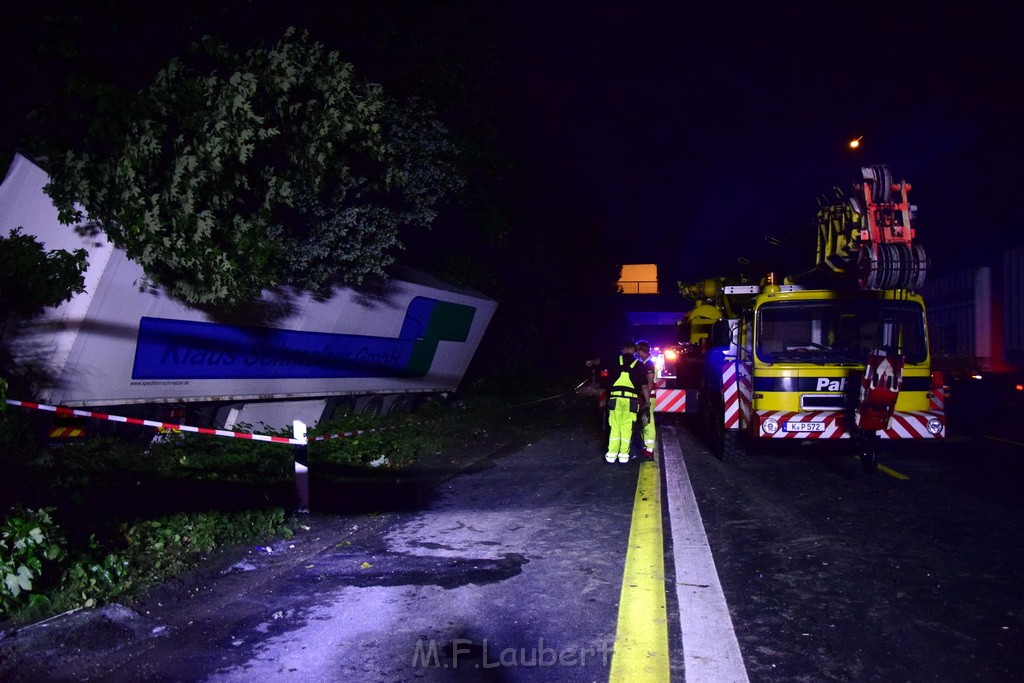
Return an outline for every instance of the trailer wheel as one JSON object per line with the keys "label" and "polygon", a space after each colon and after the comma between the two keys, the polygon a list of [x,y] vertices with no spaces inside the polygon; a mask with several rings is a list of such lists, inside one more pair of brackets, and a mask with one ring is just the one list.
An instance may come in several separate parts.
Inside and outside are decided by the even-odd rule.
{"label": "trailer wheel", "polygon": [[386,416],[396,416],[405,415],[414,412],[416,405],[416,396],[409,394],[402,394],[391,397]]}
{"label": "trailer wheel", "polygon": [[383,402],[380,396],[372,396],[359,399],[356,401],[355,414],[370,416],[376,416],[381,414]]}
{"label": "trailer wheel", "polygon": [[327,414],[330,420],[338,419],[355,413],[356,405],[355,397],[351,396],[340,396],[331,400]]}

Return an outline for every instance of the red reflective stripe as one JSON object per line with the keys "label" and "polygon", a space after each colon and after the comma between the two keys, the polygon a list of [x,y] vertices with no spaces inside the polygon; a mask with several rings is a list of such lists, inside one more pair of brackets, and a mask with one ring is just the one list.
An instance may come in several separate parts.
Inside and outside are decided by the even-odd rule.
{"label": "red reflective stripe", "polygon": [[927,429],[927,422],[933,417],[938,417],[941,421],[941,415],[932,413],[913,412],[911,413],[895,413],[890,424],[890,428],[882,433],[884,438],[895,439],[913,439],[924,438],[933,439],[938,437],[931,434]]}
{"label": "red reflective stripe", "polygon": [[655,404],[655,412],[673,413],[686,411],[686,390],[676,389],[673,390],[659,390]]}
{"label": "red reflective stripe", "polygon": [[70,438],[82,436],[85,434],[85,429],[74,427],[54,427],[49,430],[48,435],[51,438]]}
{"label": "red reflective stripe", "polygon": [[[770,436],[762,433],[762,438],[789,439],[850,439],[854,430],[851,415],[845,412],[830,412],[826,411],[812,412],[758,411],[759,424],[763,424],[766,419],[775,419],[779,424],[779,430]],[[932,439],[941,438],[942,434],[934,436],[927,429],[927,423],[931,418],[943,419],[942,412],[924,411],[894,413],[890,422],[890,429],[880,432],[881,437],[887,439]],[[826,428],[821,432],[784,432],[783,425],[787,422],[823,422]]]}

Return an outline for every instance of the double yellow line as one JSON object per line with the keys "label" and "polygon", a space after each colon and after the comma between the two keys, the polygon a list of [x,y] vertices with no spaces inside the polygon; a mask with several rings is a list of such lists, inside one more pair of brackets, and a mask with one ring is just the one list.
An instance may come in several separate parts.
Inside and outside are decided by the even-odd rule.
{"label": "double yellow line", "polygon": [[656,461],[641,462],[635,498],[620,599],[616,637],[609,681],[669,681],[670,675],[660,476],[660,471]]}

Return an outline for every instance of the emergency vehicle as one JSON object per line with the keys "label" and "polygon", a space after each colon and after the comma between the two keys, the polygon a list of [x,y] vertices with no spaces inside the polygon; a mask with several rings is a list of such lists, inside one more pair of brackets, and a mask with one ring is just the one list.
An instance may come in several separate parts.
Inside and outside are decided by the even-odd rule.
{"label": "emergency vehicle", "polygon": [[860,179],[849,194],[839,194],[835,203],[823,205],[818,214],[817,255],[814,269],[781,280],[769,272],[756,284],[739,278],[714,278],[680,286],[680,293],[696,302],[680,326],[687,342],[680,346],[675,375],[658,378],[656,411],[695,413],[708,432],[714,454],[721,459],[762,443],[852,442],[866,471],[875,470],[882,442],[933,441],[946,437],[945,393],[941,373],[932,372],[924,299],[915,292],[923,284],[928,264],[922,246],[914,244],[916,207],[907,201],[911,186],[904,181],[894,182],[887,166],[862,167]]}

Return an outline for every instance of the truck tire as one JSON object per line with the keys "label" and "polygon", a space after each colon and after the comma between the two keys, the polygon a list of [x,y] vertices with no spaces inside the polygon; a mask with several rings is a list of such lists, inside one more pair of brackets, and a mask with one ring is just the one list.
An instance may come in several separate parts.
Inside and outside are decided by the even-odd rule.
{"label": "truck tire", "polygon": [[355,397],[351,396],[339,396],[334,398],[329,402],[327,411],[325,411],[326,419],[330,420],[339,419],[355,413],[356,405]]}
{"label": "truck tire", "polygon": [[712,454],[719,460],[732,459],[740,457],[744,455],[745,451],[741,433],[736,430],[726,429],[719,425],[717,429],[712,432],[711,445]]}
{"label": "truck tire", "polygon": [[706,385],[701,394],[700,410],[702,425],[707,437],[711,452],[719,460],[741,456],[744,451],[740,432],[736,430],[729,430],[724,427],[724,409],[720,396],[720,392]]}
{"label": "truck tire", "polygon": [[727,458],[732,459],[738,458],[744,455],[745,451],[741,433],[736,430],[729,430],[723,429],[722,448],[722,454],[719,459]]}
{"label": "truck tire", "polygon": [[385,416],[396,416],[405,415],[414,412],[416,405],[417,396],[410,394],[400,394],[386,397],[384,404],[387,408]]}
{"label": "truck tire", "polygon": [[369,397],[362,397],[356,400],[355,409],[355,414],[370,416],[376,416],[381,414],[382,410],[383,402],[380,396],[371,396]]}

